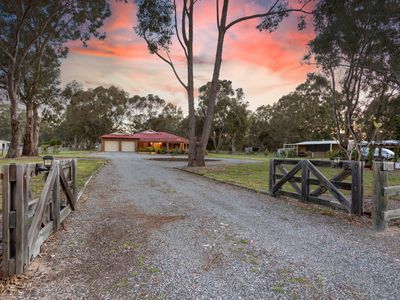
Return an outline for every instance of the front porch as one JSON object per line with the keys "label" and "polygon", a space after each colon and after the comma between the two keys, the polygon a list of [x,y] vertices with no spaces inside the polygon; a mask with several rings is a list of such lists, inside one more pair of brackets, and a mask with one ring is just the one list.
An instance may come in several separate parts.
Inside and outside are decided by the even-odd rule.
{"label": "front porch", "polygon": [[186,151],[188,148],[188,144],[184,143],[158,142],[138,142],[138,151],[141,152],[145,151],[146,152],[150,151],[150,150],[155,152],[158,150],[165,150],[166,152],[173,151]]}

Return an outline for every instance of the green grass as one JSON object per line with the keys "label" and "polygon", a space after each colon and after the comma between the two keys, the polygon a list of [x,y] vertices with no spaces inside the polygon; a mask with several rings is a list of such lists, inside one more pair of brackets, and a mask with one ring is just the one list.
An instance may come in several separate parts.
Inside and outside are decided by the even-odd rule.
{"label": "green grass", "polygon": [[[94,158],[88,157],[89,151],[70,151],[66,152],[62,152],[53,156],[56,158],[78,158],[78,174],[77,179],[78,189],[82,188],[89,177],[100,167],[107,161],[101,158]],[[42,162],[42,157],[21,157],[16,159],[10,159],[0,158],[0,174],[1,172],[1,166],[6,164],[17,163],[17,164],[30,163]],[[36,198],[40,193],[43,188],[44,182],[43,174],[36,177],[32,177],[31,182],[31,189]],[[2,197],[1,181],[0,182],[0,204]],[[1,204],[0,206],[0,212],[1,210]]]}
{"label": "green grass", "polygon": [[[258,163],[223,165],[207,168],[208,167],[196,169],[196,172],[210,178],[225,182],[234,184],[260,191],[266,192],[268,191],[269,171],[269,158],[259,163]],[[364,174],[364,197],[369,198],[373,198],[373,172],[369,169],[365,169]],[[318,168],[324,175],[330,178],[339,173],[339,169],[325,168]],[[395,176],[391,174],[389,177],[388,185],[400,185],[400,173]],[[293,187],[288,182],[283,188],[288,191],[294,191]],[[351,191],[342,191],[344,195],[349,195]],[[345,182],[350,182],[351,178],[350,177],[345,180]],[[289,171],[292,166],[287,166]],[[400,197],[392,199],[400,200]]]}
{"label": "green grass", "polygon": [[274,155],[270,154],[267,156],[262,153],[253,154],[237,153],[239,154],[219,153],[208,153],[207,157],[210,158],[214,158],[216,159],[221,158],[236,159],[245,160],[249,160],[266,161],[274,157]]}

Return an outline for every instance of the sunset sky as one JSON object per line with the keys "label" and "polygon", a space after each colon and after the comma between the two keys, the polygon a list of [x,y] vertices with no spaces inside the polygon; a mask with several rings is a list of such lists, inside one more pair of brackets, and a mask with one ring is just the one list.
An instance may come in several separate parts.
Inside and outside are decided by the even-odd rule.
{"label": "sunset sky", "polygon": [[[132,95],[137,94],[141,95],[156,94],[168,101],[181,106],[187,112],[187,100],[185,92],[172,73],[170,67],[154,55],[149,54],[144,41],[136,35],[133,29],[136,22],[136,9],[135,4],[111,1],[112,15],[101,29],[107,33],[107,37],[104,41],[90,40],[87,48],[83,48],[79,41],[69,43],[70,52],[62,67],[62,82],[67,83],[73,80],[80,82],[84,87],[91,88],[101,85],[106,86],[115,85],[125,90]],[[298,84],[304,82],[307,72],[312,71],[312,67],[300,63],[307,50],[306,43],[315,36],[310,25],[305,31],[298,32],[296,15],[286,19],[275,33],[260,32],[255,28],[259,21],[255,20],[244,22],[230,29],[225,39],[223,62],[220,79],[232,80],[234,88],[242,87],[252,109],[264,104],[270,104],[278,100],[281,96],[293,91]],[[195,81],[196,89],[211,79],[216,42],[215,0],[202,0],[197,3],[195,19]],[[265,11],[258,1],[241,1],[237,0],[230,3],[229,19],[241,16]],[[185,79],[185,68],[183,54],[175,42],[172,48],[172,56],[183,79]]]}

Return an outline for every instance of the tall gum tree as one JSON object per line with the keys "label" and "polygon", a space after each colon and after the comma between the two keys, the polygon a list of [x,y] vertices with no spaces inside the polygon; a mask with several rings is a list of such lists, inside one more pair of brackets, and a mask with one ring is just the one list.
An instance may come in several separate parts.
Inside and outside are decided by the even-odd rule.
{"label": "tall gum tree", "polygon": [[[400,72],[399,56],[400,42],[400,5],[399,1],[381,0],[321,0],[316,7],[314,15],[314,27],[317,35],[309,44],[309,52],[306,59],[315,61],[317,65],[328,78],[330,82],[332,112],[335,124],[336,137],[351,160],[353,148],[358,152],[358,159],[362,158],[359,143],[365,137],[362,131],[362,117],[364,113],[364,109],[368,104],[368,96],[374,88],[386,95],[386,90],[400,92],[399,76]],[[354,140],[354,146],[350,145],[350,140]],[[343,99],[338,98],[340,94]]]}
{"label": "tall gum tree", "polygon": [[[291,13],[299,13],[299,29],[303,28],[305,24],[304,14],[310,14],[312,0],[303,0],[296,2],[295,6],[290,6],[287,1],[280,0],[268,1],[264,4],[265,10],[257,14],[247,15],[232,20],[228,19],[229,0],[215,0],[215,11],[217,31],[216,51],[210,89],[210,94],[207,103],[207,111],[201,131],[196,140],[196,122],[194,102],[194,67],[193,52],[194,30],[194,13],[198,0],[183,0],[178,4],[176,0],[136,0],[138,7],[138,23],[135,29],[136,33],[145,40],[151,53],[156,55],[171,67],[174,74],[187,93],[189,113],[189,166],[204,166],[206,149],[212,125],[216,98],[218,93],[220,72],[222,63],[225,35],[239,23],[254,19],[260,19],[257,30],[271,32],[277,29],[282,20]],[[174,35],[182,50],[186,60],[187,74],[186,81],[179,75],[170,54],[170,47],[173,41]]]}
{"label": "tall gum tree", "polygon": [[[21,140],[21,130],[18,115],[18,106],[21,99],[20,95],[21,83],[24,79],[27,66],[35,66],[45,53],[44,49],[49,46],[57,45],[72,40],[81,40],[85,46],[91,36],[98,38],[105,38],[104,34],[96,30],[103,25],[103,20],[111,14],[107,0],[96,0],[92,1],[80,0],[39,1],[27,0],[11,0],[9,1],[0,1],[0,87],[7,91],[10,104],[11,128],[11,141],[7,157],[12,158],[17,157]],[[32,55],[33,47],[39,48],[38,55]]]}

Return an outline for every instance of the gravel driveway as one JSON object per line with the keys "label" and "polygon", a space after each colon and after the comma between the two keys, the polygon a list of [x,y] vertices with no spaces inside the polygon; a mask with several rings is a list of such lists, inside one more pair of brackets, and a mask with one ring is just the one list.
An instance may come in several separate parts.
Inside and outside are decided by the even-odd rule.
{"label": "gravel driveway", "polygon": [[111,153],[106,156],[111,160],[88,186],[87,198],[80,201],[78,210],[69,217],[62,231],[53,236],[43,247],[42,256],[32,264],[19,286],[8,291],[3,297],[77,299],[114,299],[151,298],[196,299],[200,298],[237,299],[243,298],[260,299],[312,299],[400,299],[400,233],[394,228],[383,234],[374,233],[368,228],[354,226],[343,220],[318,214],[270,197],[208,180],[208,179],[172,168],[186,164],[145,160],[147,156],[135,154]]}

